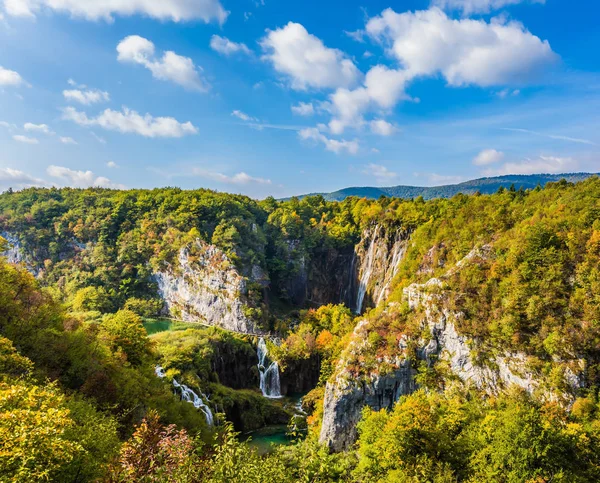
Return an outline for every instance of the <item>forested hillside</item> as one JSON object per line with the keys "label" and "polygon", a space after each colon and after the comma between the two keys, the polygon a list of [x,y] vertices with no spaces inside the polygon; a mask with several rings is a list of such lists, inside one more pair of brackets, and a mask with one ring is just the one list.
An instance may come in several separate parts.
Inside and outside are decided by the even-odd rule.
{"label": "forested hillside", "polygon": [[426,187],[401,185],[389,187],[354,187],[346,188],[330,193],[318,193],[329,201],[342,201],[348,197],[364,197],[368,199],[377,199],[381,197],[415,198],[421,196],[427,200],[435,198],[449,198],[458,194],[474,194],[478,192],[482,194],[492,194],[500,188],[509,189],[512,184],[518,189],[535,189],[538,185],[543,188],[547,183],[556,182],[565,179],[571,182],[582,181],[594,175],[587,173],[565,173],[559,174],[509,175],[481,178],[450,185],[445,185]]}
{"label": "forested hillside", "polygon": [[[197,190],[30,189],[0,194],[0,230],[2,237],[0,276],[0,481],[241,482],[592,482],[600,480],[600,179],[594,177],[576,184],[563,181],[532,189],[501,189],[493,194],[460,194],[447,199],[351,198],[332,203],[319,196],[282,202]],[[262,455],[244,439],[261,427],[288,424],[288,442]],[[297,408],[293,395],[303,395]]]}

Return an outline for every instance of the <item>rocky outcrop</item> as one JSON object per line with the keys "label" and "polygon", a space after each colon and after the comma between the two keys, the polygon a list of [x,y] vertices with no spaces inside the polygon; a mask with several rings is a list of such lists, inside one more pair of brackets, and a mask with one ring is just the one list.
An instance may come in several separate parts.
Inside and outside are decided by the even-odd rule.
{"label": "rocky outcrop", "polygon": [[191,247],[183,247],[179,252],[176,266],[169,266],[155,274],[160,294],[164,301],[168,310],[173,317],[188,322],[196,322],[219,327],[236,332],[248,334],[261,334],[262,330],[257,325],[256,321],[250,318],[252,301],[248,298],[247,279],[241,275],[223,251],[214,246],[199,240]]}
{"label": "rocky outcrop", "polygon": [[[360,419],[362,410],[366,405],[376,410],[391,407],[400,396],[412,393],[417,387],[414,378],[417,359],[433,364],[440,360],[447,361],[452,372],[465,383],[487,394],[496,394],[511,386],[517,386],[531,394],[542,392],[542,397],[553,399],[556,395],[542,387],[543,376],[528,368],[527,354],[499,351],[482,365],[475,362],[472,356],[471,341],[457,331],[455,324],[465,315],[448,309],[448,295],[445,291],[444,279],[466,264],[473,263],[491,256],[490,247],[485,246],[474,250],[447,272],[445,277],[431,279],[423,284],[412,284],[403,291],[410,308],[423,314],[422,327],[428,329],[429,338],[416,340],[417,352],[408,353],[410,339],[405,336],[401,338],[394,356],[378,361],[393,369],[385,374],[372,373],[355,377],[347,367],[347,357],[360,355],[370,350],[368,339],[371,324],[365,320],[361,321],[355,329],[352,340],[346,351],[346,358],[341,358],[334,380],[327,383],[320,441],[335,451],[347,449],[356,439],[356,424]],[[575,393],[581,386],[581,374],[584,369],[584,361],[574,360],[565,364],[564,379],[571,393]]]}
{"label": "rocky outcrop", "polygon": [[12,264],[26,263],[27,260],[22,250],[20,242],[17,236],[11,233],[7,232],[2,232],[0,235],[3,238],[8,242],[8,249],[0,254],[1,255],[7,258],[7,261]]}
{"label": "rocky outcrop", "polygon": [[[357,379],[347,372],[343,371],[339,373],[333,381],[327,383],[323,411],[323,418],[320,436],[320,442],[328,446],[332,451],[339,452],[347,449],[353,444],[357,437],[356,425],[360,420],[363,408],[367,406],[375,410],[391,409],[400,396],[414,392],[416,388],[415,379],[416,372],[409,359],[397,360],[395,371],[384,375],[373,374],[363,379]],[[363,325],[354,333],[359,337],[364,337],[368,335],[367,325],[363,320]]]}

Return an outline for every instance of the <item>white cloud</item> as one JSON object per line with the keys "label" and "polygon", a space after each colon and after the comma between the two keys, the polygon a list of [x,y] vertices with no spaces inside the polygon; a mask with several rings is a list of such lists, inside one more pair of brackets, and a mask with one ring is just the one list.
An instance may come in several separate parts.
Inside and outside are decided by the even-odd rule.
{"label": "white cloud", "polygon": [[10,187],[14,189],[21,189],[31,187],[37,187],[46,185],[47,183],[43,180],[34,177],[22,171],[10,168],[0,168],[0,190],[5,190]]}
{"label": "white cloud", "polygon": [[97,135],[96,133],[92,132],[90,133],[96,140],[97,141],[102,144],[106,144],[106,140],[103,138]]}
{"label": "white cloud", "polygon": [[12,135],[13,139],[18,142],[26,144],[35,145],[39,144],[39,143],[38,139],[21,135]]}
{"label": "white cloud", "polygon": [[1,66],[0,67],[0,87],[15,87],[20,85],[24,83],[24,82],[20,74],[15,71],[7,69]]}
{"label": "white cloud", "polygon": [[340,88],[330,96],[330,111],[335,116],[328,126],[333,134],[341,134],[347,126],[359,126],[364,123],[363,116],[366,111],[373,108],[388,110],[395,106],[401,100],[411,100],[405,92],[405,86],[409,79],[405,71],[391,69],[382,65],[377,65],[370,69],[366,74],[363,86],[353,90]]}
{"label": "white cloud", "polygon": [[240,119],[246,122],[252,121],[253,122],[258,122],[258,119],[250,116],[243,112],[239,110],[236,110],[232,111],[231,115]]}
{"label": "white cloud", "polygon": [[364,38],[366,33],[362,30],[357,30],[355,31],[344,31],[345,34],[349,37],[358,42],[363,43],[365,42]]}
{"label": "white cloud", "polygon": [[397,128],[392,124],[382,119],[377,119],[379,120],[374,120],[370,122],[370,127],[372,132],[379,135],[384,136],[389,136],[396,132]]}
{"label": "white cloud", "polygon": [[48,125],[44,124],[37,124],[29,123],[29,122],[24,124],[24,130],[27,131],[33,132],[37,132],[49,135],[54,134],[50,129]]}
{"label": "white cloud", "polygon": [[244,172],[241,172],[231,176],[226,175],[222,173],[207,170],[199,168],[195,168],[192,172],[196,175],[217,181],[223,183],[238,185],[258,184],[267,185],[271,184],[271,180],[263,178],[251,176]]}
{"label": "white cloud", "polygon": [[341,134],[346,127],[357,127],[364,124],[364,114],[370,109],[391,110],[400,100],[412,100],[405,90],[411,81],[419,77],[443,76],[448,84],[455,87],[474,85],[483,87],[530,81],[536,73],[553,62],[557,58],[547,41],[543,41],[529,32],[519,23],[495,19],[488,23],[482,20],[463,19],[459,20],[448,18],[444,12],[435,7],[427,11],[407,12],[399,14],[390,9],[383,11],[381,15],[371,18],[367,23],[366,32],[370,37],[384,46],[389,54],[398,60],[400,68],[392,69],[384,65],[376,65],[368,71],[362,86],[352,90],[344,87],[338,88],[330,97],[330,112],[334,115],[329,125],[332,134]]}
{"label": "white cloud", "polygon": [[561,135],[543,133],[526,129],[514,128],[500,128],[503,130],[507,131],[523,133],[538,136],[545,137],[551,139],[566,141],[581,144],[594,145],[598,144],[588,139],[577,138]]}
{"label": "white cloud", "polygon": [[206,81],[200,77],[201,68],[195,66],[191,58],[181,56],[172,51],[164,51],[162,58],[155,57],[155,47],[153,43],[147,39],[136,35],[132,35],[123,39],[117,46],[118,58],[120,62],[140,64],[152,72],[153,77],[160,80],[170,81],[180,85],[189,90],[206,92],[209,87]]}
{"label": "white cloud", "polygon": [[16,125],[5,121],[0,121],[0,127],[6,128],[6,129],[10,131],[18,129]]}
{"label": "white cloud", "polygon": [[194,20],[198,19],[207,22],[216,21],[220,24],[224,23],[229,13],[224,8],[218,0],[69,0],[3,0],[6,13],[13,16],[23,16],[34,17],[39,11],[47,9],[94,21],[99,20],[113,21],[113,15],[128,16],[139,14],[161,20],[171,20],[177,22]]}
{"label": "white cloud", "polygon": [[76,145],[78,144],[73,138],[69,137],[62,137],[62,135],[59,139],[61,143],[71,145]]}
{"label": "white cloud", "polygon": [[190,122],[181,123],[172,117],[154,117],[149,114],[143,116],[134,111],[124,107],[122,112],[107,109],[95,118],[90,118],[83,112],[78,111],[72,107],[63,108],[63,119],[72,121],[83,126],[98,126],[104,129],[124,133],[134,133],[145,137],[156,138],[154,137],[175,138],[179,138],[191,134],[196,134],[199,130]]}
{"label": "white cloud", "polygon": [[298,102],[300,103],[291,107],[292,112],[297,115],[304,116],[312,116],[315,112],[314,105],[311,103]]}
{"label": "white cloud", "polygon": [[348,141],[344,140],[337,140],[328,138],[316,128],[307,128],[299,131],[300,138],[304,140],[311,140],[325,144],[324,145],[327,150],[339,154],[345,151],[349,154],[357,154],[359,148],[359,144],[357,140]]}
{"label": "white cloud", "polygon": [[253,54],[252,53],[249,48],[243,43],[237,43],[230,40],[228,38],[217,35],[212,35],[210,42],[210,47],[215,51],[223,55],[228,56],[239,53],[249,55]]}
{"label": "white cloud", "polygon": [[487,13],[512,5],[523,3],[545,3],[545,0],[434,0],[432,3],[437,6],[451,10],[461,10],[465,16],[475,13]]}
{"label": "white cloud", "polygon": [[483,87],[528,82],[541,70],[554,62],[557,57],[547,42],[530,33],[518,22],[507,22],[497,17],[488,24],[483,20],[466,19],[455,20],[448,17],[443,11],[435,7],[427,11],[407,12],[399,14],[390,9],[385,10],[382,14],[369,20],[366,29],[368,34],[388,48],[389,53],[397,59],[410,77],[442,75],[451,87],[474,85]]}
{"label": "white cloud", "polygon": [[126,188],[122,184],[113,183],[110,179],[100,176],[96,176],[91,170],[83,171],[70,169],[66,167],[51,165],[46,170],[49,176],[62,180],[66,185],[79,188],[96,187],[100,187],[120,189]]}
{"label": "white cloud", "polygon": [[360,72],[353,62],[340,50],[326,47],[320,39],[310,34],[301,24],[289,22],[286,26],[275,30],[269,30],[264,38],[259,42],[265,53],[263,59],[271,63],[276,71],[289,78],[291,87],[297,90],[305,90],[309,88],[326,88],[349,87],[356,83],[360,76]]}
{"label": "white cloud", "polygon": [[107,167],[113,169],[118,168],[118,164],[113,161],[110,161],[106,163]]}
{"label": "white cloud", "polygon": [[481,151],[473,160],[473,164],[478,166],[482,166],[497,163],[504,159],[504,153],[493,149],[487,149]]}
{"label": "white cloud", "polygon": [[556,174],[557,173],[572,172],[577,169],[578,163],[576,160],[570,157],[561,157],[540,155],[538,158],[527,158],[520,162],[513,162],[505,163],[497,169],[489,169],[484,173],[488,176],[515,174],[521,174],[525,175],[529,174],[550,173]]}
{"label": "white cloud", "polygon": [[518,89],[510,89],[506,88],[501,90],[496,93],[496,96],[502,99],[504,99],[510,96],[515,97],[519,95],[521,91]]}
{"label": "white cloud", "polygon": [[110,100],[110,96],[108,92],[97,89],[90,89],[86,90],[78,89],[72,89],[70,90],[63,90],[63,95],[66,100],[71,101],[77,102],[84,105],[90,105],[103,102],[107,102]]}
{"label": "white cloud", "polygon": [[398,174],[389,170],[387,167],[378,164],[370,163],[365,168],[362,173],[366,175],[375,177],[378,183],[387,183],[391,182],[398,177]]}

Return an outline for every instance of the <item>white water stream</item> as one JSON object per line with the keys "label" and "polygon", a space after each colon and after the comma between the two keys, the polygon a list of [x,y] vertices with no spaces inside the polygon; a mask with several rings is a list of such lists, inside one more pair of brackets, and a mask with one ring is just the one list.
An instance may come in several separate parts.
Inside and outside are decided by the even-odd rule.
{"label": "white water stream", "polygon": [[[214,416],[209,406],[204,401],[201,396],[209,400],[204,394],[199,395],[187,386],[183,384],[179,384],[177,380],[173,378],[173,385],[180,393],[183,401],[191,403],[196,408],[203,412],[205,416],[207,424],[210,426],[214,426]],[[155,374],[160,378],[164,378],[165,374],[163,368],[160,366],[155,366]]]}
{"label": "white water stream", "polygon": [[278,364],[276,361],[271,362],[267,368],[268,359],[267,361],[268,351],[265,340],[261,337],[259,341],[257,349],[258,359],[258,368],[260,375],[260,388],[264,397],[271,398],[281,398],[280,380]]}
{"label": "white water stream", "polygon": [[369,281],[371,277],[373,268],[374,256],[379,226],[377,226],[373,232],[365,261],[361,268],[362,274],[359,283],[357,296],[355,310],[356,315],[361,313]]}

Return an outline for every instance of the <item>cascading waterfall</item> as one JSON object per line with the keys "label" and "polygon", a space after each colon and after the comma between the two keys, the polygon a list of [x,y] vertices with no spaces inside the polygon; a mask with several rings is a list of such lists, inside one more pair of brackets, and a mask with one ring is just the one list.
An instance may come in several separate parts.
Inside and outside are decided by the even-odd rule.
{"label": "cascading waterfall", "polygon": [[265,340],[261,337],[259,341],[257,349],[258,359],[258,368],[260,376],[260,388],[264,397],[271,398],[281,398],[280,380],[278,364],[275,360],[266,367],[268,352]]}
{"label": "cascading waterfall", "polygon": [[[173,387],[181,393],[181,397],[183,401],[191,403],[196,408],[203,412],[205,416],[207,424],[210,426],[214,426],[214,416],[209,406],[205,403],[201,396],[197,394],[187,386],[183,384],[179,384],[177,380],[173,378]],[[158,378],[165,378],[165,372],[161,366],[155,366],[155,372]],[[201,393],[200,394],[208,400],[208,397]]]}
{"label": "cascading waterfall", "polygon": [[394,245],[392,259],[388,269],[388,273],[391,268],[391,273],[386,276],[387,281],[380,293],[377,302],[377,306],[383,300],[386,295],[386,292],[390,285],[398,270],[401,261],[406,251],[407,246],[402,237],[401,233],[397,233]]}
{"label": "cascading waterfall", "polygon": [[369,281],[371,277],[373,266],[375,249],[379,227],[377,225],[372,235],[370,244],[365,262],[365,265],[362,271],[362,275],[359,283],[357,296],[355,310],[356,315],[361,313]]}

